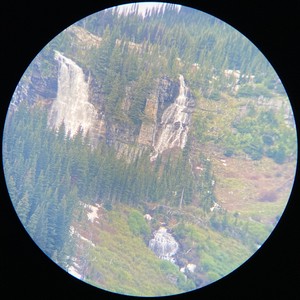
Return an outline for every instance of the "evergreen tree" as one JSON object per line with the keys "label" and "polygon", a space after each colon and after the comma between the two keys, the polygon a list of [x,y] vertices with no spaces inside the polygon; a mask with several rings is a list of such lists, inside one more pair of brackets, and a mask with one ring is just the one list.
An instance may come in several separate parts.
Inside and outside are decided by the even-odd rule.
{"label": "evergreen tree", "polygon": [[111,31],[108,25],[107,26],[103,34],[103,35],[100,47],[93,50],[92,49],[93,52],[91,56],[91,69],[96,77],[98,79],[103,82],[108,72],[110,59],[113,49],[115,46],[115,37],[111,35]]}
{"label": "evergreen tree", "polygon": [[29,195],[27,191],[25,193],[18,203],[17,207],[16,208],[17,213],[21,221],[24,225],[26,225],[30,208]]}
{"label": "evergreen tree", "polygon": [[[13,176],[11,175],[7,178],[6,182],[8,187],[10,197],[12,201],[15,206],[18,204],[19,196],[18,198],[19,193]],[[11,174],[7,168],[5,172],[7,174]],[[8,165],[9,163],[7,162],[3,165]]]}

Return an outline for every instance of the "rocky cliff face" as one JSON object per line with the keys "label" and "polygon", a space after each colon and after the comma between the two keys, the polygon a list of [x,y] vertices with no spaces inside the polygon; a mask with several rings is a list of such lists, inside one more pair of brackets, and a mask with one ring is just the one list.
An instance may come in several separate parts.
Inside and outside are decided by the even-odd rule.
{"label": "rocky cliff face", "polygon": [[179,92],[179,86],[178,82],[172,81],[169,77],[165,76],[157,80],[156,85],[152,93],[146,101],[146,104],[144,112],[146,119],[142,124],[139,134],[138,141],[141,144],[149,146],[153,146],[155,138],[155,134],[160,121],[164,110],[173,103],[175,99]]}
{"label": "rocky cliff face", "polygon": [[192,110],[194,103],[190,96],[190,91],[185,82],[183,75],[179,74],[179,90],[178,94],[176,98],[163,112],[162,116],[161,116],[159,125],[156,130],[154,139],[153,144],[154,152],[151,156],[151,161],[155,160],[158,155],[166,150],[173,148],[179,148],[183,149],[186,145],[190,122]]}
{"label": "rocky cliff face", "polygon": [[[58,78],[59,66],[54,56],[54,52],[50,50],[52,46],[48,44],[34,59],[27,69],[18,85],[11,101],[12,105],[17,105],[24,100],[31,104],[40,100],[49,100],[53,101],[57,96],[58,86]],[[82,28],[77,26],[71,26],[58,36],[65,38],[70,42],[68,51],[71,56],[83,57],[88,54],[89,50],[94,47],[99,47],[101,42],[101,38],[94,35]],[[53,41],[57,41],[56,37]]]}
{"label": "rocky cliff face", "polygon": [[[95,36],[81,28],[75,26],[65,30],[65,35],[73,41],[68,55],[49,48],[39,53],[30,66],[17,87],[11,104],[17,106],[22,100],[32,104],[38,101],[49,106],[49,123],[51,127],[58,128],[63,121],[66,127],[66,134],[74,135],[81,125],[84,134],[88,133],[92,139],[92,144],[96,144],[101,140],[115,147],[119,154],[133,157],[147,148],[155,152],[153,157],[169,148],[178,147],[183,148],[186,139],[191,111],[187,110],[192,102],[191,96],[182,76],[177,79],[171,79],[165,76],[156,79],[152,90],[145,100],[144,117],[142,123],[138,125],[122,120],[115,120],[106,115],[106,101],[102,88],[102,83],[97,81],[81,62],[74,58],[94,47],[98,47],[101,42],[101,38]],[[131,98],[134,91],[133,87],[126,86],[121,106],[125,116],[131,104]]]}
{"label": "rocky cliff face", "polygon": [[72,60],[64,56],[59,52],[55,50],[55,59],[59,65],[58,79],[57,77],[58,86],[56,99],[53,101],[49,115],[49,125],[58,129],[60,125],[64,122],[66,132],[72,137],[76,134],[79,128],[83,129],[83,134],[89,133],[92,139],[96,139],[98,134],[97,131],[96,121],[98,120],[98,115],[95,106],[89,102],[89,78],[86,79],[83,70]]}
{"label": "rocky cliff face", "polygon": [[[145,117],[141,125],[137,126],[120,121],[113,121],[105,117],[105,100],[102,94],[97,92],[91,97],[91,101],[96,104],[99,108],[98,114],[104,116],[102,120],[103,134],[105,131],[105,137],[103,136],[109,144],[114,145],[118,152],[128,156],[134,156],[146,148],[153,150],[156,140],[160,135],[159,131],[161,127],[162,118],[165,111],[175,103],[180,91],[180,80],[171,80],[169,77],[165,76],[155,81],[155,85],[145,101],[145,107],[143,112]],[[122,100],[125,113],[128,108],[131,104],[131,99],[130,95],[134,92],[129,88],[124,92],[125,96]],[[98,89],[94,87],[94,92]]]}
{"label": "rocky cliff face", "polygon": [[[172,80],[166,76],[157,79],[151,93],[145,101],[146,105],[144,111],[145,118],[140,127],[121,121],[116,121],[107,117],[105,111],[106,100],[103,94],[101,85],[85,70],[77,65],[76,62],[58,52],[54,52],[53,58],[49,60],[49,76],[44,76],[42,70],[45,68],[42,55],[34,61],[18,86],[12,102],[16,105],[24,100],[32,104],[38,101],[49,104],[49,124],[57,129],[63,121],[66,126],[66,131],[73,136],[81,125],[85,134],[89,132],[95,145],[99,140],[104,140],[109,144],[113,145],[120,154],[134,156],[146,147],[152,150],[163,131],[163,122],[168,128],[168,134],[179,129],[182,117],[187,120],[190,113],[186,111],[181,115],[181,111],[186,110],[186,99],[191,99],[187,87],[183,87],[183,77],[179,80]],[[125,113],[130,104],[132,91],[129,86],[124,92],[123,104]],[[160,141],[160,148],[159,152],[174,147],[167,140]],[[171,112],[172,117],[164,121],[167,109]],[[178,97],[185,97],[183,105],[178,105]],[[167,145],[161,146],[165,141]],[[182,126],[188,125],[182,122]]]}
{"label": "rocky cliff face", "polygon": [[[23,101],[25,101],[31,104],[39,100],[52,100],[56,98],[57,92],[57,85],[58,67],[53,57],[45,55],[42,51],[32,62],[26,71],[24,75],[16,88],[12,101],[11,100],[12,105],[17,105]],[[47,66],[45,66],[45,62],[47,62]]]}

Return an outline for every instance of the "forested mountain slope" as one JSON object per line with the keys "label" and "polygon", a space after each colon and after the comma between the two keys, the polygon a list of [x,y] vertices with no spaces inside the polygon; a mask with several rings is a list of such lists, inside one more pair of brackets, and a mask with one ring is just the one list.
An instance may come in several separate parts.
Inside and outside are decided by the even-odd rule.
{"label": "forested mountain slope", "polygon": [[292,186],[296,160],[296,135],[293,114],[285,91],[278,77],[271,66],[254,45],[229,26],[210,16],[187,8],[167,5],[164,10],[154,9],[141,16],[137,9],[127,15],[114,10],[105,10],[80,21],[64,31],[47,45],[30,65],[16,89],[7,115],[3,144],[3,157],[6,180],[12,201],[23,224],[40,248],[57,263],[70,273],[101,288],[120,293],[151,296],[174,294],[204,286],[229,273],[246,260],[266,239],[276,224],[284,208]]}

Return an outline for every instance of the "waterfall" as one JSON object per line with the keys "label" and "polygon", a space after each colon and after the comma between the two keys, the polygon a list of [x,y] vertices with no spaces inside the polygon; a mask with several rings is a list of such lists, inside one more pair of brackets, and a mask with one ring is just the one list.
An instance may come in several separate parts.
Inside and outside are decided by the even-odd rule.
{"label": "waterfall", "polygon": [[89,101],[89,81],[85,79],[84,71],[72,60],[64,56],[59,52],[55,50],[55,59],[59,62],[58,83],[58,90],[56,99],[52,105],[49,117],[49,124],[57,129],[64,121],[66,132],[67,134],[69,132],[71,137],[75,135],[80,126],[82,129],[85,135],[89,129],[93,128],[97,116],[97,112],[94,106]]}
{"label": "waterfall", "polygon": [[186,87],[183,75],[179,75],[179,80],[180,86],[179,93],[176,99],[164,112],[161,118],[160,128],[157,133],[155,137],[153,145],[154,149],[154,153],[151,157],[151,161],[155,160],[159,153],[161,153],[167,149],[178,147],[183,149],[186,143],[187,139],[188,127],[190,120],[190,113],[188,109],[189,102],[188,93],[188,88]]}
{"label": "waterfall", "polygon": [[149,247],[159,258],[167,260],[173,263],[175,263],[175,259],[173,256],[177,253],[179,245],[171,234],[166,231],[168,230],[164,227],[160,227],[157,231],[154,232],[154,238],[150,240],[149,245]]}

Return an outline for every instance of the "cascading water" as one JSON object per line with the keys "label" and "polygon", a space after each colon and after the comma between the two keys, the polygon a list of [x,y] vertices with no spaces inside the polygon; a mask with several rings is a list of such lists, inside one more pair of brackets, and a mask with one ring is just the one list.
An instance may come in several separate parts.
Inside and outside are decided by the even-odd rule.
{"label": "cascading water", "polygon": [[177,253],[179,245],[171,234],[166,231],[168,230],[164,227],[160,227],[157,231],[154,232],[154,238],[150,240],[149,245],[149,247],[159,258],[167,260],[173,263],[175,263],[175,259],[173,256]]}
{"label": "cascading water", "polygon": [[189,102],[188,93],[188,88],[186,87],[183,75],[179,76],[180,87],[178,96],[176,99],[164,112],[161,119],[161,128],[156,135],[154,141],[153,145],[154,149],[154,154],[150,157],[151,161],[155,160],[159,154],[168,149],[176,147],[183,149],[186,143],[187,139],[187,135],[189,128],[188,126],[190,121],[190,113],[188,109]]}
{"label": "cascading water", "polygon": [[74,136],[80,127],[82,128],[84,134],[93,127],[97,116],[97,112],[94,106],[88,102],[89,94],[89,82],[85,78],[83,70],[72,60],[64,56],[59,52],[55,50],[55,59],[59,62],[58,83],[58,88],[57,97],[52,105],[49,117],[49,124],[57,129],[64,121],[66,133],[70,133],[70,137]]}

